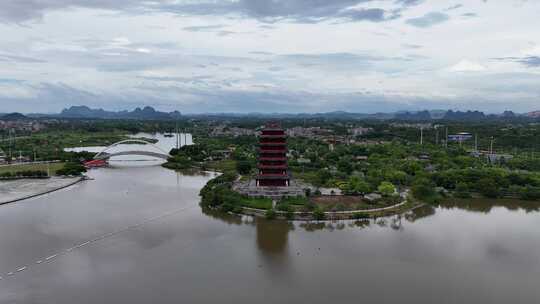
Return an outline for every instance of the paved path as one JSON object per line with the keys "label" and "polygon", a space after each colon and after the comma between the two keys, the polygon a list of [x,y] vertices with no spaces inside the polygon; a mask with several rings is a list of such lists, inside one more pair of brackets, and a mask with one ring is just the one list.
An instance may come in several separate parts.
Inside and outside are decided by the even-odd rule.
{"label": "paved path", "polygon": [[0,205],[6,204],[50,193],[70,186],[84,180],[84,177],[73,177],[69,178],[54,177],[47,179],[25,179],[6,181],[0,181]]}
{"label": "paved path", "polygon": [[[357,210],[341,211],[331,211],[323,212],[327,215],[351,214],[362,213],[367,213],[378,212],[397,208],[402,206],[406,204],[408,202],[406,201],[393,205],[385,207],[372,209],[361,209]],[[247,207],[242,207],[243,209],[251,211],[255,211],[266,212],[266,210]],[[291,213],[301,215],[303,214],[310,213],[312,212],[306,211],[296,211]],[[279,214],[284,214],[288,212],[275,210]]]}

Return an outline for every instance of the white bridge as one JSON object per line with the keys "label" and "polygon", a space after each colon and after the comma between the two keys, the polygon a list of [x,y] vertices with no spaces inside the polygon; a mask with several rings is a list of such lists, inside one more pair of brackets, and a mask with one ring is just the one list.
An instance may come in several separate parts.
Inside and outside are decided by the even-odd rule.
{"label": "white bridge", "polygon": [[[169,153],[160,148],[154,144],[144,140],[136,139],[128,139],[113,144],[109,146],[94,156],[94,159],[99,160],[106,160],[116,156],[133,155],[146,156],[164,159],[166,160],[170,157]],[[109,151],[116,147],[125,144],[136,144],[148,146],[153,149],[149,150],[141,150],[135,149],[117,152]]]}

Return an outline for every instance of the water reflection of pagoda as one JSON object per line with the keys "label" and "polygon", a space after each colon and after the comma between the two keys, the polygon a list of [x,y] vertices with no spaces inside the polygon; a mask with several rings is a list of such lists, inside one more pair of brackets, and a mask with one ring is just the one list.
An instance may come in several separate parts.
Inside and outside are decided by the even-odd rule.
{"label": "water reflection of pagoda", "polygon": [[258,173],[256,177],[257,186],[266,187],[266,186],[275,187],[285,187],[290,186],[290,175],[288,170],[287,157],[286,155],[287,151],[286,135],[284,130],[276,123],[268,123],[261,132],[259,143]]}

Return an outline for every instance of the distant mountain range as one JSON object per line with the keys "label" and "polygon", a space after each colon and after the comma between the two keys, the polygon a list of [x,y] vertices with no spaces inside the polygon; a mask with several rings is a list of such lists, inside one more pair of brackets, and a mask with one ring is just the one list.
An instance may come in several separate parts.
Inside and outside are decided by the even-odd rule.
{"label": "distant mountain range", "polygon": [[416,112],[411,113],[409,112],[400,113],[396,113],[394,117],[393,118],[397,120],[421,120],[419,121],[429,120],[433,119],[433,118],[430,112],[426,110],[422,111]]}
{"label": "distant mountain range", "polygon": [[[370,114],[339,111],[320,113],[205,113],[184,115],[184,117],[209,118],[231,118],[254,117],[272,119],[335,119],[362,120],[389,120],[412,121],[432,121],[436,120],[455,121],[511,120],[536,120],[540,119],[540,110],[522,114],[518,114],[511,111],[506,111],[499,114],[488,114],[478,111],[428,110],[423,111],[386,113],[378,113]],[[84,106],[73,106],[63,110],[58,114],[29,114],[26,116],[19,113],[4,114],[0,114],[0,120],[17,120],[46,117],[51,118],[90,119],[127,119],[150,120],[170,120],[179,118],[182,114],[178,111],[168,112],[160,112],[149,106],[142,108],[137,108],[132,111],[119,111],[117,112],[100,109],[94,109]]]}
{"label": "distant mountain range", "polygon": [[228,117],[232,118],[249,117],[288,119],[311,119],[315,118],[338,119],[376,120],[388,120],[411,121],[433,121],[437,120],[452,121],[471,121],[494,120],[527,120],[540,118],[540,111],[532,112],[524,114],[517,114],[511,111],[506,111],[500,114],[488,114],[478,111],[468,111],[438,110],[410,112],[380,113],[371,114],[359,113],[354,113],[341,111],[322,113],[301,113],[295,114],[273,113],[249,113],[245,114],[235,113],[215,113],[188,115],[189,116],[212,118]]}
{"label": "distant mountain range", "polygon": [[425,111],[398,113],[392,118],[396,120],[415,121],[446,120],[447,121],[471,121],[494,120],[508,120],[517,119],[540,118],[540,111],[531,112],[524,114],[517,114],[511,111],[506,111],[500,114],[490,114],[486,115],[485,113],[478,111],[465,111],[467,112],[449,110],[444,112],[438,111],[431,111],[423,110]]}
{"label": "distant mountain range", "polygon": [[526,114],[528,117],[533,118],[540,118],[540,111],[532,111],[534,112],[530,112]]}
{"label": "distant mountain range", "polygon": [[143,108],[137,108],[132,111],[120,111],[118,112],[106,111],[102,109],[92,109],[86,106],[73,106],[64,110],[57,116],[63,118],[77,118],[100,119],[131,119],[154,120],[165,120],[174,119],[180,117],[181,113],[177,111],[171,112],[163,112],[157,111],[153,108],[148,106]]}
{"label": "distant mountain range", "polygon": [[29,119],[28,117],[22,114],[18,113],[11,113],[9,114],[0,114],[0,118],[1,120],[10,121],[21,120],[25,120]]}

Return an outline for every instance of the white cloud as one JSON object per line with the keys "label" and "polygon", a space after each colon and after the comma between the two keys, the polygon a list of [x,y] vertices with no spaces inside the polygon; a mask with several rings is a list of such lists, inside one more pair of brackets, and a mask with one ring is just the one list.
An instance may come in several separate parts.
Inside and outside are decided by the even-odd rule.
{"label": "white cloud", "polygon": [[454,65],[449,68],[450,71],[455,72],[478,72],[485,71],[486,67],[483,65],[476,62],[471,61],[467,60],[461,60],[461,61]]}
{"label": "white cloud", "polygon": [[523,53],[521,54],[528,56],[540,56],[540,45],[534,45],[534,46],[527,48],[521,52]]}
{"label": "white cloud", "polygon": [[151,53],[151,50],[150,50],[146,48],[136,48],[136,51],[142,53]]}
{"label": "white cloud", "polygon": [[[525,108],[538,101],[540,90],[537,85],[540,76],[540,36],[536,34],[540,24],[537,13],[540,9],[540,1],[468,1],[458,8],[454,0],[421,1],[407,0],[342,0],[336,1],[278,0],[276,6],[267,6],[263,0],[222,0],[188,1],[194,5],[175,5],[189,2],[163,0],[149,1],[53,0],[38,6],[27,5],[16,0],[0,1],[0,55],[0,80],[5,78],[0,95],[0,107],[6,105],[9,97],[14,110],[23,109],[38,91],[47,96],[47,104],[53,107],[48,112],[59,110],[80,98],[78,92],[89,92],[97,95],[84,95],[84,103],[99,97],[100,107],[109,102],[112,108],[129,108],[133,101],[181,107],[183,111],[195,112],[227,109],[227,103],[236,110],[272,109],[270,105],[290,103],[292,109],[376,111],[427,105],[446,107],[461,104],[480,109],[512,100],[512,107]],[[476,13],[478,18],[461,18],[461,13]],[[491,76],[489,84],[483,85],[486,76]],[[370,98],[386,103],[369,102]],[[21,80],[22,84],[7,79]]]}

